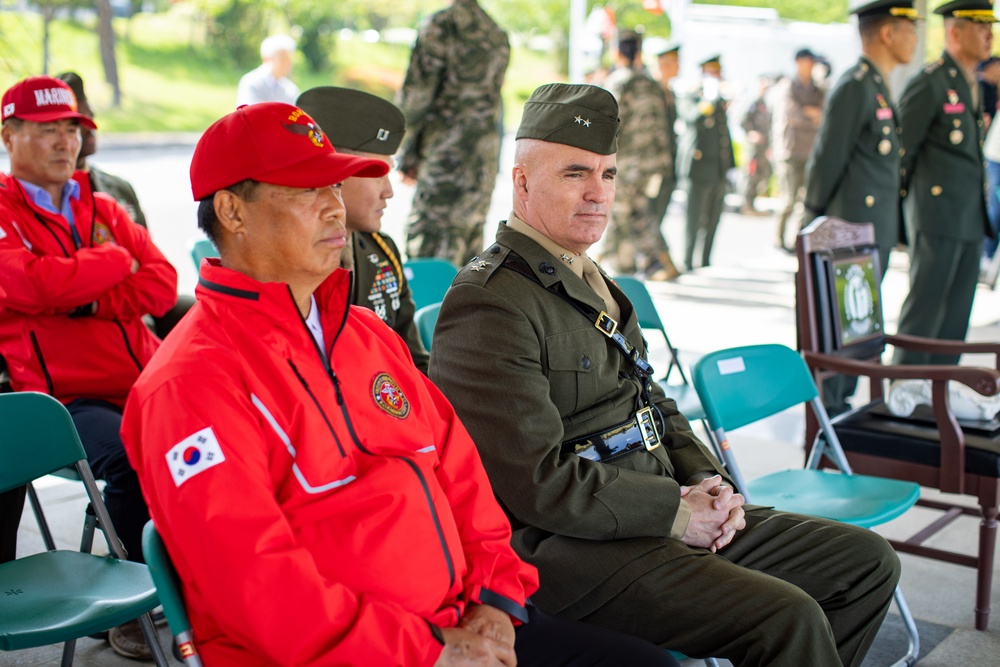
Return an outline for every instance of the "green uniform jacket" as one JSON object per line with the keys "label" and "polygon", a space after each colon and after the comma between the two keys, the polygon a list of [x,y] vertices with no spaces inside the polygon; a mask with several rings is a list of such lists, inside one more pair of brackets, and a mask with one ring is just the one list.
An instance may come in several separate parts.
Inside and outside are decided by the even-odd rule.
{"label": "green uniform jacket", "polygon": [[913,78],[905,88],[900,104],[900,123],[902,127],[904,186],[907,193],[904,203],[906,229],[910,239],[915,238],[915,232],[973,243],[990,234],[984,192],[983,120],[981,105],[973,105],[969,85],[955,61],[946,53]]}
{"label": "green uniform jacket", "polygon": [[354,276],[350,302],[374,311],[386,324],[402,337],[409,349],[415,365],[422,373],[427,374],[429,355],[422,344],[414,320],[415,306],[409,285],[403,273],[397,247],[391,238],[382,234],[353,231],[351,237],[354,261]]}
{"label": "green uniform jacket", "polygon": [[143,227],[147,227],[146,220],[135,191],[129,182],[119,177],[106,173],[92,165],[88,165],[88,175],[93,191],[108,193],[126,210],[133,221]]}
{"label": "green uniform jacket", "polygon": [[[635,413],[640,389],[627,373],[629,366],[604,335],[574,307],[541,286],[557,285],[571,298],[603,311],[604,303],[586,283],[534,241],[501,223],[496,242],[462,270],[444,299],[435,334],[430,377],[443,390],[476,443],[497,496],[512,522],[514,550],[540,570],[541,590],[531,598],[546,612],[583,615],[615,596],[638,577],[660,564],[656,550],[669,536],[680,500],[678,486],[700,472],[723,473],[717,462],[691,432],[688,422],[654,382],[652,396],[667,422],[662,447],[648,453],[644,449],[608,465],[561,452],[563,442],[625,422]],[[623,313],[619,330],[645,357],[645,347],[632,306],[616,285],[607,282]],[[522,257],[543,285],[538,284],[501,264],[512,254]]]}
{"label": "green uniform jacket", "polygon": [[863,57],[840,78],[829,95],[818,138],[813,147],[807,170],[806,207],[812,216],[828,215],[857,223],[869,222],[875,225],[877,244],[887,253],[899,240],[901,187],[900,128],[886,83],[870,61]]}
{"label": "green uniform jacket", "polygon": [[703,106],[699,90],[696,94],[676,97],[677,114],[685,122],[685,130],[680,140],[677,159],[678,169],[678,177],[691,180],[715,182],[725,179],[727,171],[735,165],[735,161],[726,112],[726,102],[721,99],[711,102],[711,110]]}

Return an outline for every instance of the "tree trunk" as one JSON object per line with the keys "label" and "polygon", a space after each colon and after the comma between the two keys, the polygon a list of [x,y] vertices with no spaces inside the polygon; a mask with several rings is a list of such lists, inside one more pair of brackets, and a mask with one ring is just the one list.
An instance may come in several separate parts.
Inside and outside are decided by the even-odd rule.
{"label": "tree trunk", "polygon": [[113,107],[121,107],[121,90],[119,81],[115,51],[115,35],[112,24],[112,13],[110,0],[97,0],[96,4],[98,12],[98,32],[100,40],[100,46],[101,56],[105,72],[106,81],[113,87]]}

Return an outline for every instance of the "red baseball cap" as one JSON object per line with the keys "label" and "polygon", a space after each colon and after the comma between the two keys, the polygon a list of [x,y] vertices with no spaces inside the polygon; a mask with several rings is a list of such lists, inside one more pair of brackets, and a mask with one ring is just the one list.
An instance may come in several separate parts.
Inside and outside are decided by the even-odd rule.
{"label": "red baseball cap", "polygon": [[200,201],[221,190],[247,179],[275,185],[302,188],[322,187],[339,183],[350,177],[380,177],[388,173],[389,166],[386,162],[336,152],[316,122],[300,108],[284,103],[269,102],[242,106],[209,127],[199,140],[192,159],[190,175],[194,199]]}
{"label": "red baseball cap", "polygon": [[33,76],[20,81],[5,92],[0,103],[3,122],[12,117],[39,123],[50,122],[63,119],[77,119],[83,125],[95,130],[97,126],[91,118],[77,111],[77,100],[72,90],[64,81],[48,76]]}

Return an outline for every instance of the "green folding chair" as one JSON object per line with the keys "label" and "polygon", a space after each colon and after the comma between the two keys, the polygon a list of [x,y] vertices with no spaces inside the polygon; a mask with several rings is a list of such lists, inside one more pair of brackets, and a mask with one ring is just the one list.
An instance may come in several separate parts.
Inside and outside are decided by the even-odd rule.
{"label": "green folding chair", "polygon": [[421,341],[425,349],[430,351],[432,342],[433,334],[441,306],[440,302],[431,305],[425,306],[415,312],[414,319]]}
{"label": "green folding chair", "polygon": [[192,243],[190,251],[196,270],[199,271],[203,259],[208,258],[215,258],[219,257],[219,253],[216,247],[208,238],[196,240]]}
{"label": "green folding chair", "polygon": [[[636,314],[640,328],[646,331],[658,331],[663,337],[670,357],[667,369],[663,376],[657,380],[668,396],[677,402],[678,409],[690,421],[705,421],[705,413],[700,400],[678,359],[678,351],[671,342],[649,292],[642,281],[631,276],[617,276],[613,279],[632,304]],[[671,375],[676,368],[680,384],[670,384]]]}
{"label": "green folding chair", "polygon": [[[770,344],[739,347],[707,354],[693,368],[693,379],[728,471],[747,501],[788,511],[821,517],[867,528],[875,527],[901,516],[917,502],[921,491],[916,483],[854,474],[849,464],[805,362],[798,353],[783,345]],[[728,440],[727,431],[744,426],[803,403],[808,403],[819,421],[823,437],[814,439],[805,467],[776,472],[748,481],[743,478]],[[914,665],[919,654],[919,638],[916,626],[901,591],[896,587],[895,598],[909,636],[909,648],[905,657],[895,664]],[[839,472],[818,469],[824,455],[839,467]]]}
{"label": "green folding chair", "polygon": [[142,539],[143,552],[158,593],[168,625],[175,639],[175,656],[189,667],[204,667],[195,645],[181,590],[180,580],[163,542],[151,520],[144,527]]}
{"label": "green folding chair", "polygon": [[160,603],[147,566],[127,561],[124,549],[108,514],[74,425],[66,407],[51,397],[38,392],[0,394],[0,426],[4,434],[3,447],[0,451],[0,491],[10,490],[68,466],[74,467],[84,486],[113,556],[105,558],[78,551],[56,550],[31,555],[0,565],[0,590],[6,592],[0,610],[0,650],[13,651],[64,642],[62,667],[72,666],[76,639],[104,631],[137,618],[158,667],[167,667],[167,661],[148,613]]}
{"label": "green folding chair", "polygon": [[458,273],[458,269],[450,263],[444,260],[433,258],[413,258],[404,263],[404,275],[409,283],[412,296],[417,309],[443,301],[444,296]]}

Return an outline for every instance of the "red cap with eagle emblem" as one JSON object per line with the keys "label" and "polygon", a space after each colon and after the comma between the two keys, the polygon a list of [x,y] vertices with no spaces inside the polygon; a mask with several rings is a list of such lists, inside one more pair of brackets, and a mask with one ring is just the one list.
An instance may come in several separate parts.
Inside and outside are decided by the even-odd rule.
{"label": "red cap with eagle emblem", "polygon": [[316,122],[307,113],[292,105],[272,102],[242,106],[213,124],[204,133],[196,146],[190,169],[192,191],[196,202],[208,198],[216,192],[248,179],[279,186],[306,188],[329,186],[343,181],[350,177],[379,177],[387,174],[389,166],[386,162],[336,152]]}

